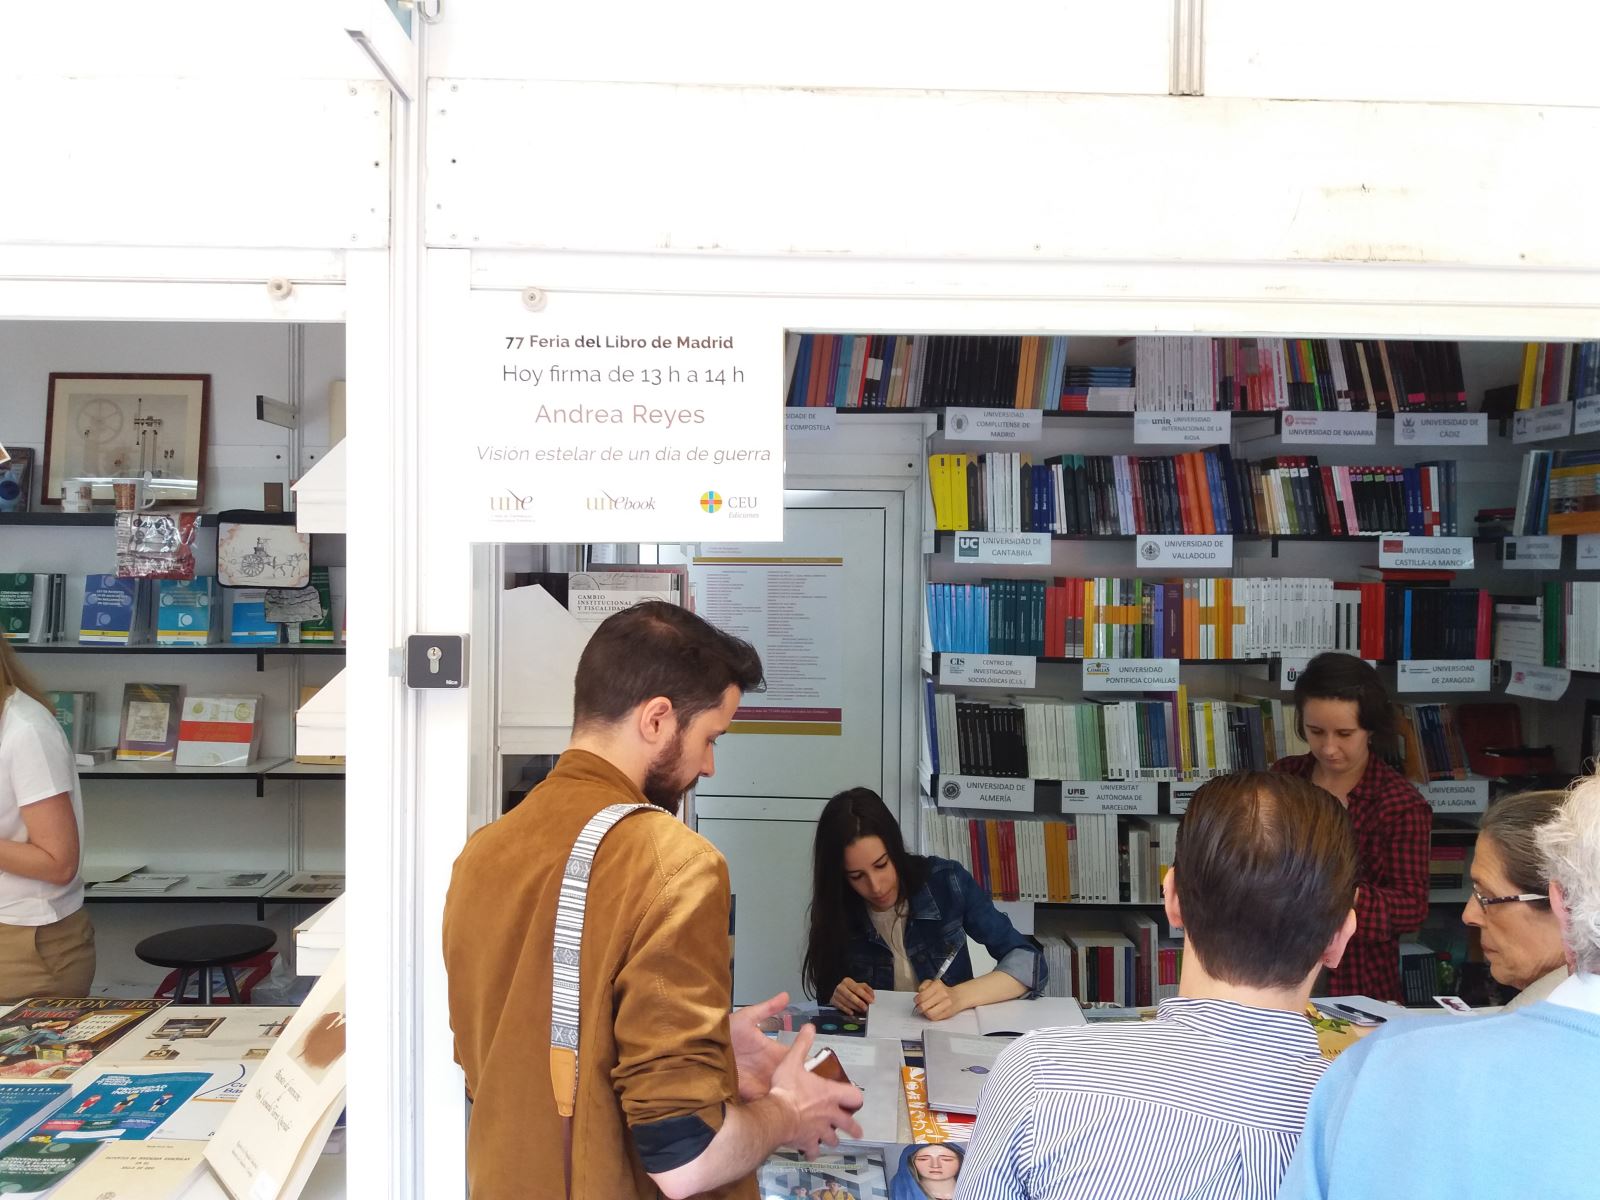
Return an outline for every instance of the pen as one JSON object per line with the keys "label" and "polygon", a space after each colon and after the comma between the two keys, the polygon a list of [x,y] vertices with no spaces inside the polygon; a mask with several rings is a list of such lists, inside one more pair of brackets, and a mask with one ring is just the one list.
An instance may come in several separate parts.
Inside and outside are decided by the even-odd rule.
{"label": "pen", "polygon": [[942,981],[943,976],[953,963],[959,952],[959,946],[950,951],[932,977],[932,981]]}
{"label": "pen", "polygon": [[1335,1003],[1334,1007],[1343,1012],[1357,1016],[1379,1023],[1386,1023],[1387,1018],[1358,1008],[1340,1003]]}

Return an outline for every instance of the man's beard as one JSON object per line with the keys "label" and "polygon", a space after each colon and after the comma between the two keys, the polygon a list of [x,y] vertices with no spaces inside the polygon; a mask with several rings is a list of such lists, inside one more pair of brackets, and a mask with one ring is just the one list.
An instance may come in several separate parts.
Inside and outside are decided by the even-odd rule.
{"label": "man's beard", "polygon": [[697,780],[698,772],[685,777],[681,759],[686,730],[680,726],[671,744],[650,764],[641,790],[649,802],[676,815],[679,809],[682,796]]}

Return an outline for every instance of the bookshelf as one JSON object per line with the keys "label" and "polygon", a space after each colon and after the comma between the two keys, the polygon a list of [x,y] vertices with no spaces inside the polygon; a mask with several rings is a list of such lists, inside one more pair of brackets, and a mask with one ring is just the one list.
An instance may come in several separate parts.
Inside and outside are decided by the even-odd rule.
{"label": "bookshelf", "polygon": [[[1459,569],[1455,585],[1489,594],[1494,599],[1537,592],[1543,580],[1575,578],[1575,553],[1565,546],[1561,567],[1535,572],[1506,566],[1507,526],[1473,523],[1479,511],[1511,505],[1524,451],[1567,444],[1594,445],[1581,434],[1552,444],[1516,442],[1510,412],[1479,405],[1486,392],[1516,381],[1522,358],[1522,345],[1461,344],[1459,348],[1415,343],[1423,374],[1447,383],[1442,401],[1400,411],[1378,411],[1364,442],[1335,445],[1302,444],[1299,430],[1291,441],[1281,411],[1233,411],[1224,423],[1233,460],[1260,463],[1304,456],[1330,467],[1388,464],[1398,467],[1447,460],[1451,461],[1454,528],[1424,524],[1425,534],[1449,532],[1479,548],[1470,567]],[[925,498],[923,579],[927,584],[972,584],[1011,580],[1199,576],[1240,578],[1255,575],[1356,581],[1358,569],[1375,567],[1382,533],[1291,532],[1234,528],[1232,564],[1226,569],[1147,567],[1137,561],[1133,546],[1145,533],[1059,531],[1060,508],[1033,508],[1026,484],[1014,490],[1010,520],[969,522],[1000,525],[998,535],[1028,534],[1045,546],[1011,563],[955,558],[956,538],[992,530],[940,528],[937,498]],[[1011,431],[985,441],[982,422],[968,415],[958,424],[950,419],[951,409],[1007,408],[1008,398],[986,404],[981,395],[940,395],[938,405],[904,403],[913,383],[887,384],[888,408],[840,408],[838,416],[855,421],[921,415],[926,422],[928,459],[943,453],[1029,455],[1034,464],[1053,460],[1054,455],[1165,458],[1197,452],[1205,445],[1157,445],[1135,437],[1139,411],[1054,411],[1047,402],[1025,420],[1010,422]],[[922,657],[923,723],[932,726],[937,695],[953,694],[963,702],[1005,707],[1044,698],[1077,703],[1154,699],[1157,693],[1083,693],[1079,674],[1069,669],[1084,662],[1069,640],[1069,654],[1008,656],[1033,661],[1020,675],[1029,686],[974,686],[941,678],[946,658],[953,654],[1007,657],[1004,650],[938,650],[928,636],[942,627],[926,621]],[[994,807],[958,808],[959,801],[940,796],[940,785],[952,775],[942,761],[932,770],[926,745],[923,754],[924,825],[944,816],[997,823],[1062,821],[1079,811],[1062,800],[1063,784],[1053,780],[981,776],[982,782],[1009,784]],[[1288,701],[1285,662],[1310,656],[1273,653],[1257,657],[1180,658],[1177,666],[1190,698]],[[1489,693],[1453,690],[1399,692],[1400,660],[1391,654],[1372,656],[1386,674],[1398,705],[1508,700],[1503,691],[1511,672],[1490,653]],[[1576,748],[1577,705],[1511,698],[1523,715],[1524,741]],[[1517,786],[1516,781],[1471,779],[1440,781],[1438,796],[1429,796],[1439,829],[1474,827],[1477,787],[1491,794]],[[1403,430],[1396,417],[1418,413],[1485,412],[1486,420],[1467,423],[1485,443],[1454,446],[1402,443],[1416,434],[1410,421]],[[1094,901],[1035,900],[1042,932],[1052,926],[1054,915],[1140,907],[1123,898]],[[1082,339],[1109,363],[1133,366],[1137,348],[1125,340]],[[1176,784],[1163,780],[1153,784],[1158,803],[1148,810],[1164,817],[1174,813],[1174,788],[1192,790],[1199,781]],[[1027,390],[1022,353],[1011,354],[995,337],[986,351],[1017,369],[1019,395]],[[1441,908],[1461,905],[1469,894],[1463,887],[1432,889],[1430,903]],[[1572,670],[1571,693],[1592,693],[1600,671]],[[1141,817],[1118,812],[1118,839],[1125,857],[1128,828]],[[1264,756],[1266,761],[1304,748],[1279,744]],[[898,338],[887,336],[884,369],[889,372]],[[1010,396],[1003,378],[996,392]],[[1027,410],[1043,395],[1037,387]],[[1039,524],[1038,512],[1054,513]],[[1296,403],[1291,413],[1313,407]],[[945,646],[973,644],[963,639]],[[1431,785],[1418,785],[1427,797]],[[929,849],[925,827],[922,846]]]}

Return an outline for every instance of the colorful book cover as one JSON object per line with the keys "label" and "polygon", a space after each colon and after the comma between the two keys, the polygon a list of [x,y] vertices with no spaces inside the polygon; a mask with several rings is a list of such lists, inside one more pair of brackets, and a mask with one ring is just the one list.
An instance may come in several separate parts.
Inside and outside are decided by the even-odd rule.
{"label": "colorful book cover", "polygon": [[124,689],[117,753],[117,761],[170,761],[175,758],[178,745],[181,689],[179,685],[139,683],[128,683]]}
{"label": "colorful book cover", "polygon": [[0,573],[0,636],[11,642],[25,642],[29,639],[32,622],[34,579],[33,573]]}
{"label": "colorful book cover", "polygon": [[266,593],[264,589],[233,589],[229,617],[229,641],[235,643],[248,643],[277,644],[279,640],[280,626],[266,620]]}
{"label": "colorful book cover", "polygon": [[71,1089],[71,1084],[63,1083],[17,1083],[0,1086],[0,1146],[11,1144],[24,1130],[31,1129],[61,1105]]}
{"label": "colorful book cover", "polygon": [[95,574],[86,576],[85,593],[79,639],[84,644],[126,645],[136,643],[140,632],[139,621],[140,580],[108,574]]}
{"label": "colorful book cover", "polygon": [[329,567],[311,567],[310,586],[316,590],[322,609],[322,616],[318,620],[301,622],[299,627],[301,642],[332,644],[335,640],[331,601],[331,584]]}
{"label": "colorful book cover", "polygon": [[93,734],[94,693],[53,691],[48,694],[55,717],[74,752],[79,754],[89,749]]}
{"label": "colorful book cover", "polygon": [[95,1142],[111,1140],[140,1140],[148,1137],[212,1078],[211,1070],[143,1074],[109,1073],[99,1075],[28,1136],[30,1141],[47,1134],[53,1142]]}
{"label": "colorful book cover", "polygon": [[260,731],[259,718],[260,696],[192,696],[184,700],[179,724],[176,763],[181,766],[243,766],[252,761],[259,744]]}
{"label": "colorful book cover", "polygon": [[174,580],[164,579],[157,581],[156,640],[157,645],[205,645],[212,641],[216,626],[213,617],[216,601],[215,576],[197,576],[190,580]]}
{"label": "colorful book cover", "polygon": [[167,1006],[166,1001],[83,998],[35,998],[19,1004],[0,1017],[0,1079],[60,1080],[68,1078],[82,1065],[117,1041],[152,1013]]}

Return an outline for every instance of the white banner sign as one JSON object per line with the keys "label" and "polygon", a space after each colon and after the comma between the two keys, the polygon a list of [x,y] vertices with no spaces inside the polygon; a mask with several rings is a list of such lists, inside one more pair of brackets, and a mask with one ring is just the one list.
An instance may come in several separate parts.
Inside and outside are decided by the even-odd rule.
{"label": "white banner sign", "polygon": [[1421,785],[1420,789],[1433,811],[1483,812],[1487,809],[1489,781],[1485,779],[1468,779],[1464,780],[1436,781]]}
{"label": "white banner sign", "polygon": [[1282,414],[1282,443],[1290,444],[1376,445],[1376,414],[1372,412],[1311,412],[1287,411]]}
{"label": "white banner sign", "polygon": [[1571,673],[1569,669],[1516,663],[1510,665],[1510,677],[1506,690],[1507,695],[1521,696],[1543,700],[1559,700],[1566,692],[1570,683]]}
{"label": "white banner sign", "polygon": [[1539,570],[1560,569],[1562,540],[1559,535],[1509,537],[1504,541],[1503,566],[1509,570]]}
{"label": "white banner sign", "polygon": [[717,538],[779,542],[783,525],[782,356],[774,350],[779,334],[739,303],[560,292],[532,313],[516,292],[474,290],[460,319],[458,375],[450,381],[462,393],[448,418],[429,431],[423,469],[435,486],[433,504],[449,510],[458,537],[482,542],[681,542]]}
{"label": "white banner sign", "polygon": [[1135,413],[1134,440],[1136,444],[1183,445],[1192,446],[1225,445],[1231,442],[1231,412],[1166,412],[1145,410]]}
{"label": "white banner sign", "polygon": [[784,410],[786,436],[792,440],[807,440],[831,437],[836,431],[838,424],[838,415],[836,409],[821,407],[789,407]]}
{"label": "white banner sign", "polygon": [[1379,539],[1379,568],[1397,568],[1430,570],[1447,569],[1471,570],[1474,565],[1474,543],[1471,537],[1398,537],[1385,535]]}
{"label": "white banner sign", "polygon": [[[1292,691],[1296,682],[1316,653],[1308,655],[1288,655],[1280,656],[1280,669],[1279,690],[1287,692]],[[1370,666],[1376,667],[1377,659],[1363,659]]]}
{"label": "white banner sign", "polygon": [[1574,428],[1574,434],[1586,434],[1600,431],[1600,394],[1579,397],[1576,401]]}
{"label": "white banner sign", "polygon": [[1034,811],[1035,785],[1032,779],[999,779],[969,776],[949,775],[937,779],[937,802],[940,807],[971,809],[989,809],[1016,812],[1030,812]]}
{"label": "white banner sign", "polygon": [[1186,812],[1191,798],[1198,789],[1203,785],[1205,781],[1190,781],[1188,782],[1175,782],[1170,785],[1169,801],[1171,814],[1180,816]]}
{"label": "white banner sign", "polygon": [[1565,437],[1571,435],[1573,422],[1573,405],[1569,402],[1518,411],[1513,416],[1513,443],[1533,442]]}
{"label": "white banner sign", "polygon": [[1159,812],[1159,784],[1151,781],[1063,781],[1062,786],[1062,812],[1098,812],[1153,815]]}
{"label": "white banner sign", "polygon": [[1487,660],[1403,660],[1398,663],[1397,688],[1399,692],[1438,693],[1445,692],[1482,692],[1490,689],[1491,663]]}
{"label": "white banner sign", "polygon": [[1082,667],[1082,686],[1085,690],[1108,691],[1140,691],[1151,690],[1174,691],[1178,688],[1180,660],[1174,658],[1142,659],[1095,658],[1084,660]]}
{"label": "white banner sign", "polygon": [[1585,534],[1576,536],[1576,569],[1585,570],[1600,570],[1600,534]]}
{"label": "white banner sign", "polygon": [[1427,445],[1488,445],[1488,417],[1481,413],[1418,413],[1397,415],[1393,422],[1394,444],[1398,446]]}
{"label": "white banner sign", "polygon": [[940,684],[1025,690],[1035,688],[1036,682],[1037,660],[1030,656],[947,653],[940,655],[938,680]]}
{"label": "white banner sign", "polygon": [[1193,569],[1231,569],[1233,564],[1233,538],[1231,534],[1209,535],[1151,535],[1139,535],[1136,544],[1136,565],[1142,567],[1175,567]]}
{"label": "white banner sign", "polygon": [[944,432],[947,440],[970,442],[1035,442],[1042,438],[1042,410],[997,409],[983,408],[948,408],[945,413]]}
{"label": "white banner sign", "polygon": [[984,564],[1049,565],[1051,561],[1051,535],[1047,533],[971,533],[959,532],[952,535],[955,539],[954,558],[956,562]]}

